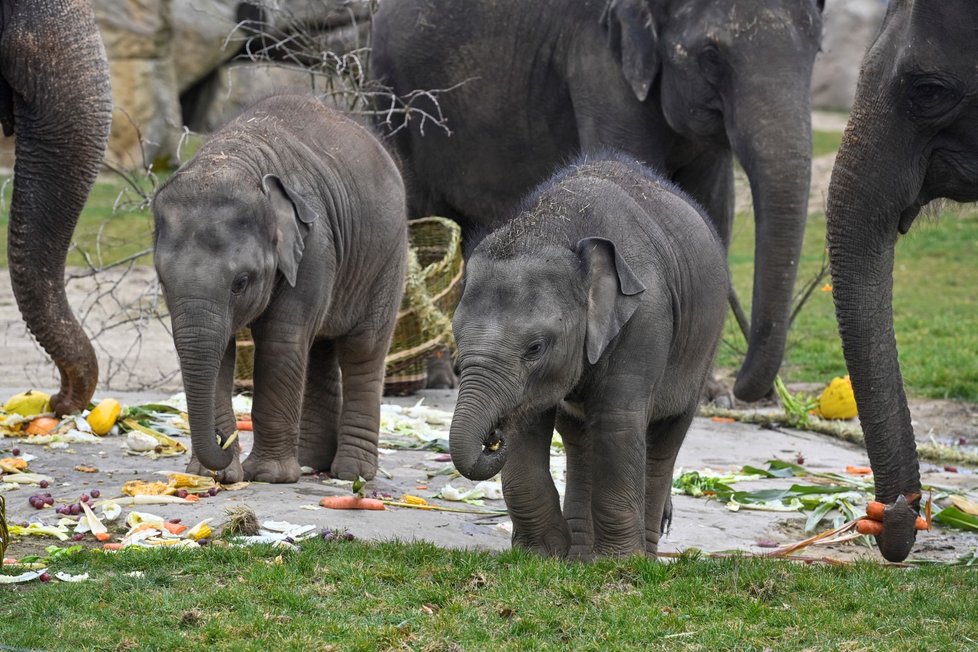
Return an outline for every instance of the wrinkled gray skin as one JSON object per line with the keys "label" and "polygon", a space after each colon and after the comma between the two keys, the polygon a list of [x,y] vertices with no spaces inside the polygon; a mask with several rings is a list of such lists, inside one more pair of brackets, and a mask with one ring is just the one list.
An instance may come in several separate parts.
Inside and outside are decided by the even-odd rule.
{"label": "wrinkled gray skin", "polygon": [[875,479],[876,499],[888,505],[883,532],[877,539],[883,557],[894,562],[907,558],[916,536],[913,527],[921,489],[914,435],[900,371],[893,327],[892,286],[894,248],[899,234],[906,233],[924,205],[941,196],[963,202],[978,201],[978,40],[978,12],[970,0],[917,1],[892,0],[878,36],[863,60],[855,101],[831,179],[827,206],[828,238],[835,305],[844,352],[859,410],[860,420]]}
{"label": "wrinkled gray skin", "polygon": [[[501,471],[504,497],[514,525],[512,544],[546,555],[581,557],[656,552],[661,531],[671,518],[670,490],[675,459],[695,412],[723,325],[728,284],[724,250],[705,217],[670,185],[637,165],[611,158],[568,168],[536,192],[520,215],[482,241],[468,261],[464,291],[453,321],[459,351],[460,389],[449,434],[453,463],[464,476],[481,481]],[[567,485],[563,513],[549,470],[549,447],[555,424],[567,451]]]}
{"label": "wrinkled gray skin", "polygon": [[16,135],[14,178],[8,233],[8,253],[12,287],[19,308],[30,331],[58,367],[61,377],[60,390],[51,399],[53,411],[63,415],[87,407],[98,381],[98,365],[92,345],[70,309],[64,289],[64,265],[75,225],[102,164],[110,130],[112,103],[107,58],[91,8],[86,0],[0,0],[0,121],[5,136]]}
{"label": "wrinkled gray skin", "polygon": [[[157,193],[153,206],[156,222],[155,265],[165,290],[188,403],[193,449],[189,472],[218,471],[225,481],[295,482],[302,464],[344,479],[373,478],[377,467],[377,445],[384,364],[401,298],[406,262],[406,221],[403,184],[392,160],[369,131],[330,111],[309,95],[279,95],[260,101],[217,132]],[[243,464],[238,462],[237,446],[221,447],[236,426],[231,407],[236,329],[250,325],[254,341],[254,448]]]}
{"label": "wrinkled gray skin", "polygon": [[[662,171],[708,210],[725,244],[729,242],[734,212],[733,160],[735,155],[750,180],[756,219],[755,269],[748,352],[733,389],[737,397],[751,402],[768,395],[782,360],[806,217],[810,178],[810,74],[821,36],[821,0],[472,0],[398,0],[382,3],[374,22],[372,72],[401,95],[417,89],[445,89],[465,81],[461,87],[438,96],[451,136],[412,112],[408,126],[396,133],[395,142],[406,171],[410,216],[443,215],[459,220],[468,235],[509,216],[526,193],[579,153],[609,148],[623,151]],[[419,100],[415,106],[437,114],[430,101]],[[392,116],[393,126],[400,126],[404,116]]]}

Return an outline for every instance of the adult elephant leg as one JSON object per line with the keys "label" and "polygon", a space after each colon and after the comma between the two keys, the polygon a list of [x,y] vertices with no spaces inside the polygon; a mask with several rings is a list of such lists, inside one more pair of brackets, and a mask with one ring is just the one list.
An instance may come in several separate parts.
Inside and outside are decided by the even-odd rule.
{"label": "adult elephant leg", "polygon": [[389,341],[388,337],[348,336],[336,341],[337,353],[342,379],[342,409],[335,456],[330,469],[334,477],[346,480],[355,480],[359,477],[369,480],[375,476],[377,469],[380,407],[385,371],[385,359]]}
{"label": "adult elephant leg", "polygon": [[333,342],[329,340],[318,340],[313,344],[309,358],[299,433],[298,457],[300,465],[310,467],[318,471],[329,470],[335,457],[342,405],[342,388],[340,371]]}
{"label": "adult elephant leg", "polygon": [[672,515],[671,491],[676,458],[695,413],[695,406],[684,414],[650,424],[647,434],[646,455],[645,509],[645,552],[651,556],[656,555],[660,539],[671,523]]}
{"label": "adult elephant leg", "polygon": [[242,465],[247,479],[261,482],[280,483],[296,482],[301,475],[296,449],[303,394],[303,389],[310,346],[306,338],[279,325],[260,322],[251,326],[255,345],[253,418],[254,429],[254,444],[251,452]]}
{"label": "adult elephant leg", "polygon": [[[215,427],[224,433],[232,433],[236,428],[236,422],[231,401],[234,383],[234,372],[236,349],[233,339],[229,344],[222,359],[215,390],[214,405]],[[229,484],[244,480],[244,473],[240,459],[238,441],[231,444],[234,448],[235,454],[230,465],[217,473],[201,465],[193,451],[186,472],[198,475],[215,477],[219,482]]]}
{"label": "adult elephant leg", "polygon": [[570,549],[570,534],[566,520],[561,513],[559,496],[550,473],[550,447],[555,419],[555,410],[551,409],[539,414],[529,416],[518,423],[506,426],[517,430],[508,435],[509,455],[501,473],[504,498],[513,523],[512,545],[546,556],[565,557]]}
{"label": "adult elephant leg", "polygon": [[560,410],[557,417],[556,425],[563,441],[567,459],[566,484],[563,513],[569,529],[570,539],[569,557],[576,559],[588,559],[592,556],[594,543],[593,526],[591,519],[591,457],[590,442],[586,435],[584,422]]}

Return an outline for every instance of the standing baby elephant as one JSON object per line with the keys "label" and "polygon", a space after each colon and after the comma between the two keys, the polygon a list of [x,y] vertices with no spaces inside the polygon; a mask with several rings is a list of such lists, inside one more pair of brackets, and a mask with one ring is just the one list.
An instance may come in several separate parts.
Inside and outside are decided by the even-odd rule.
{"label": "standing baby elephant", "polygon": [[[153,204],[156,227],[156,269],[163,284],[188,403],[193,449],[189,471],[217,470],[225,481],[248,479],[271,482],[294,482],[300,477],[300,464],[331,471],[339,479],[373,478],[377,467],[377,443],[384,364],[403,290],[407,228],[403,185],[394,163],[370,132],[303,94],[283,94],[262,100],[213,135],[189,162],[159,189]],[[235,427],[231,403],[235,354],[234,331],[249,325],[255,342],[253,415],[255,427],[254,448],[242,465],[228,439]]]}
{"label": "standing baby elephant", "polygon": [[[673,186],[632,161],[611,156],[570,167],[532,193],[520,215],[480,243],[468,262],[465,289],[453,321],[461,373],[457,406],[450,433],[451,456],[460,473],[472,479],[487,479],[502,470],[503,493],[514,524],[513,544],[545,554],[583,558],[644,552],[655,555],[662,526],[671,518],[670,491],[675,458],[690,424],[722,330],[728,286],[724,249],[701,211]],[[554,425],[563,437],[567,455],[567,486],[563,515],[549,469],[549,449]]]}

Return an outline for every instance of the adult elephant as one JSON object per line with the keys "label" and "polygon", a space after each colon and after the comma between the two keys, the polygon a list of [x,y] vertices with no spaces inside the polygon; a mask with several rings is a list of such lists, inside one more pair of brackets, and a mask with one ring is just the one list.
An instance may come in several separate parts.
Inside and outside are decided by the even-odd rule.
{"label": "adult elephant", "polygon": [[906,233],[924,205],[940,196],[958,201],[978,201],[978,41],[978,15],[972,0],[944,0],[940,2],[892,0],[877,38],[863,60],[854,106],[831,179],[828,200],[828,238],[835,304],[844,353],[859,409],[867,449],[874,473],[877,500],[888,505],[882,533],[877,539],[882,555],[893,562],[905,559],[914,544],[914,520],[919,503],[920,482],[914,435],[899,367],[892,315],[892,275],[897,234]]}
{"label": "adult elephant", "polygon": [[5,136],[16,134],[14,179],[9,222],[8,255],[11,280],[17,304],[31,332],[61,370],[61,389],[52,399],[52,408],[61,415],[86,407],[94,392],[99,371],[93,347],[70,309],[64,288],[64,265],[73,230],[102,163],[109,133],[112,106],[107,58],[90,5],[86,0],[0,0],[0,118]]}
{"label": "adult elephant", "polygon": [[821,0],[510,0],[399,0],[383,2],[374,20],[372,71],[402,97],[416,89],[459,88],[438,95],[440,108],[421,98],[413,108],[445,113],[451,135],[420,119],[416,111],[392,118],[398,152],[405,163],[411,215],[440,214],[456,218],[467,232],[508,219],[526,192],[580,152],[611,148],[631,154],[663,172],[705,207],[726,246],[729,242],[734,212],[734,154],[751,180],[757,226],[754,286],[748,353],[733,390],[743,400],[757,400],[768,394],[782,359],[806,216],[810,175],[810,79],[821,32]]}

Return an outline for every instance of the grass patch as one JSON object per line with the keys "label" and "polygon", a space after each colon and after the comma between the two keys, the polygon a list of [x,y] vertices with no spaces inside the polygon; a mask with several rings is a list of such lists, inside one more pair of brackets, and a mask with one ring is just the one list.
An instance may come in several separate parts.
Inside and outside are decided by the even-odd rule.
{"label": "grass patch", "polygon": [[129,551],[115,555],[83,553],[57,569],[90,573],[94,581],[78,584],[23,585],[5,590],[0,607],[0,642],[22,648],[145,649],[323,649],[324,644],[342,650],[555,649],[864,649],[869,641],[883,649],[967,649],[978,639],[978,603],[964,598],[978,591],[978,573],[957,569],[927,567],[908,570],[865,564],[848,567],[808,566],[749,559],[712,560],[689,557],[668,564],[637,557],[585,565],[543,559],[515,551],[497,554],[440,549],[430,544],[305,542],[299,552],[282,555],[269,548],[216,548],[184,553],[172,550]]}
{"label": "grass patch", "polygon": [[817,157],[832,153],[837,151],[841,144],[843,133],[836,131],[830,131],[812,130],[812,140],[813,156]]}
{"label": "grass patch", "polygon": [[[978,245],[978,210],[973,206],[962,207],[948,206],[934,219],[920,219],[909,233],[897,242],[894,278],[894,302],[895,328],[905,384],[912,395],[934,398],[949,398],[978,401],[978,314],[978,298],[974,291],[978,281],[978,268],[973,264]],[[816,290],[793,325],[789,335],[783,374],[788,381],[827,383],[833,376],[846,374],[831,294]],[[741,214],[736,218],[729,258],[734,284],[748,312],[753,275],[754,224],[752,214]],[[814,277],[821,265],[825,248],[825,214],[809,216],[796,287],[800,288]],[[718,364],[723,367],[739,368],[746,345],[732,318],[728,318],[723,341],[719,351]]]}

